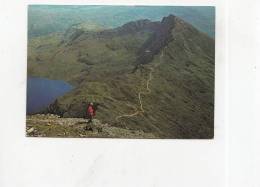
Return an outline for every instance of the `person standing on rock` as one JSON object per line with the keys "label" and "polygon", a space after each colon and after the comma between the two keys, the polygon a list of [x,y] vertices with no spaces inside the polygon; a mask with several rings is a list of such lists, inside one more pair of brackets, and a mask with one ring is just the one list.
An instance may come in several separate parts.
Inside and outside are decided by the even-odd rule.
{"label": "person standing on rock", "polygon": [[89,104],[87,108],[87,119],[89,119],[87,123],[87,124],[92,123],[92,120],[95,115],[95,111],[93,103],[92,102],[90,103]]}

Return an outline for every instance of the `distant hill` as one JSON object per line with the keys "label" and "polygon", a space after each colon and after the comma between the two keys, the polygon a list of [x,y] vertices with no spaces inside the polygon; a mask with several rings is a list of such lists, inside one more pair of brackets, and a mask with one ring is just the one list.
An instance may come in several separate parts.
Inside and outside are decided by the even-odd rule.
{"label": "distant hill", "polygon": [[[164,138],[212,138],[214,131],[214,69],[215,43],[213,39],[198,30],[190,24],[175,16],[170,15],[157,22],[146,19],[130,22],[114,29],[89,30],[81,27],[71,28],[64,33],[35,37],[29,41],[28,50],[28,75],[65,80],[74,85],[74,90],[59,98],[47,108],[46,113],[53,113],[65,117],[84,117],[87,102],[95,102],[100,104],[96,117],[103,122],[115,127],[133,130],[140,130],[145,133],[150,133],[157,137]],[[45,63],[36,63],[38,60]]]}
{"label": "distant hill", "polygon": [[202,7],[196,6],[192,7],[190,6],[186,7],[176,6],[76,6],[34,5],[30,5],[28,9],[28,33],[29,37],[39,36],[57,32],[63,32],[68,29],[72,25],[82,23],[84,22],[92,27],[95,25],[105,28],[113,28],[118,27],[126,23],[134,20],[147,19],[154,21],[159,21],[166,15],[173,14],[181,18],[195,26],[196,28],[214,38],[215,32],[215,11],[214,7]]}

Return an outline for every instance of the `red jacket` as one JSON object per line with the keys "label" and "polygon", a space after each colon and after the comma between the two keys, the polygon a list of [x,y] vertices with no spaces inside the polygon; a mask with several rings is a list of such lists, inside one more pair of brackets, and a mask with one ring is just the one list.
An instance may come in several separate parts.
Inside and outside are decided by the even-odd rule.
{"label": "red jacket", "polygon": [[95,116],[95,112],[92,105],[89,105],[87,110],[87,114],[91,116]]}

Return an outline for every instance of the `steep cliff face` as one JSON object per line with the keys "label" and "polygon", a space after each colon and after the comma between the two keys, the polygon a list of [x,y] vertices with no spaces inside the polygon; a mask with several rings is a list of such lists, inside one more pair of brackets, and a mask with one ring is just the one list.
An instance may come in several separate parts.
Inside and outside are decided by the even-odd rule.
{"label": "steep cliff face", "polygon": [[[152,133],[155,137],[168,138],[213,138],[214,128],[214,40],[199,31],[176,16],[171,15],[158,22],[152,22],[147,19],[129,23],[115,29],[79,33],[77,37],[62,43],[58,41],[49,45],[53,53],[42,50],[33,47],[29,64],[29,74],[66,80],[75,85],[74,90],[60,98],[48,108],[46,112],[58,114],[64,117],[83,117],[87,101],[100,103],[96,118],[117,128],[127,128],[133,130],[141,130],[146,133]],[[40,55],[46,63],[38,65],[32,62]],[[48,67],[52,69],[47,71]]]}

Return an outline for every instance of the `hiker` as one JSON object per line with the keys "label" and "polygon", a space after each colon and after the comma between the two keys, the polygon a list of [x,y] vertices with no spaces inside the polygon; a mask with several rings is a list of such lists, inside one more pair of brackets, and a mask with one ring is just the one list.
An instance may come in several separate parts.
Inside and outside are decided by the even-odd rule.
{"label": "hiker", "polygon": [[87,119],[89,119],[88,123],[87,121],[88,124],[93,122],[92,121],[92,120],[95,115],[95,112],[94,105],[91,101],[91,104],[90,102],[87,108]]}

